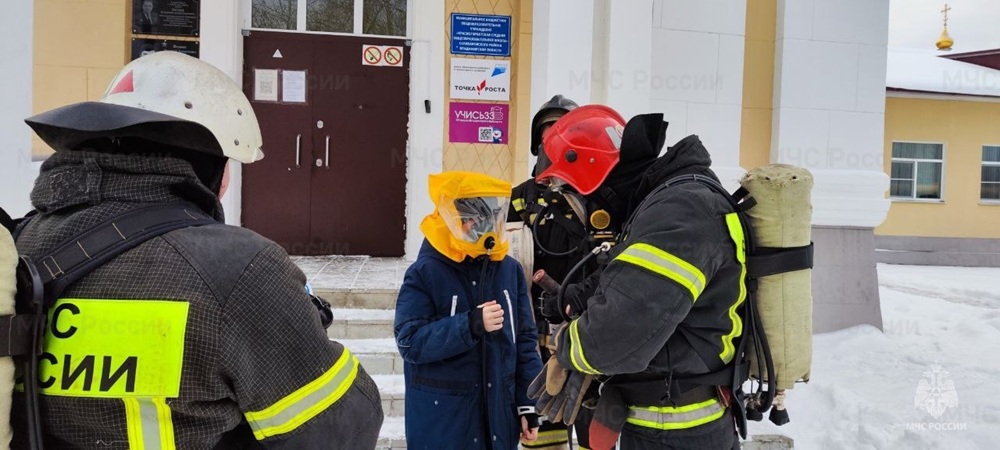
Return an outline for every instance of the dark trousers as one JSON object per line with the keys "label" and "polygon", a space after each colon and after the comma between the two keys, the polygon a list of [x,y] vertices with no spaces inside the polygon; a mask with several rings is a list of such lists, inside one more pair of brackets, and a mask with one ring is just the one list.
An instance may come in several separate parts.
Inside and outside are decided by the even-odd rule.
{"label": "dark trousers", "polygon": [[623,430],[619,441],[621,450],[737,450],[741,449],[739,435],[735,433],[733,418],[728,413],[722,417],[712,422],[689,429],[675,430],[658,430],[626,424]]}
{"label": "dark trousers", "polygon": [[574,426],[578,442],[579,447],[588,449],[590,448],[589,441],[589,428],[593,415],[593,410],[589,409],[585,407],[581,407],[573,426]]}

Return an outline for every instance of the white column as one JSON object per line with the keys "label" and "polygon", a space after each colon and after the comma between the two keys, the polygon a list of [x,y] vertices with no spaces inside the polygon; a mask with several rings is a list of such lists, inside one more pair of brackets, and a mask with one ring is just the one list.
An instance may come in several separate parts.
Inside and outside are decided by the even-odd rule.
{"label": "white column", "polygon": [[561,94],[582,105],[592,102],[592,76],[594,5],[594,0],[540,0],[533,3],[532,79],[531,94],[532,107],[536,108],[556,94]]}
{"label": "white column", "polygon": [[651,110],[664,113],[670,125],[667,132],[667,146],[671,145],[689,134],[698,134],[711,154],[715,171],[727,187],[733,189],[744,172],[739,166],[746,11],[746,0],[652,0],[652,29],[651,72],[649,80]]}
{"label": "white column", "polygon": [[[249,13],[242,10],[249,7],[249,3],[238,0],[214,0],[201,2],[200,58],[217,67],[228,75],[238,84],[242,86],[243,38],[241,32],[244,27],[244,21],[249,18]],[[222,199],[227,224],[241,225],[242,173],[242,164],[230,161],[230,185],[227,193]]]}
{"label": "white column", "polygon": [[[593,64],[595,43],[595,0],[537,0],[533,2],[532,25],[531,100],[531,117],[543,103],[559,93],[581,105],[599,101],[593,93],[599,75],[594,72]],[[535,163],[536,157],[528,157],[528,173]]]}
{"label": "white column", "polygon": [[0,150],[0,177],[3,181],[0,190],[0,205],[13,216],[24,215],[30,208],[29,196],[37,170],[37,165],[31,162],[31,131],[24,121],[32,112],[33,1],[15,1],[7,3],[4,13],[0,15],[0,53],[3,57],[3,68],[0,72]]}
{"label": "white column", "polygon": [[607,34],[606,58],[607,70],[602,91],[606,98],[600,100],[618,110],[627,120],[636,115],[650,112],[650,99],[653,82],[652,71],[653,21],[650,17],[654,9],[652,0],[635,0],[627,2],[616,2],[613,6],[597,13],[606,14]]}
{"label": "white column", "polygon": [[[443,156],[443,139],[447,110],[444,87],[444,52],[448,49],[445,35],[442,31],[445,27],[444,3],[431,1],[413,1],[411,28],[412,42],[410,68],[410,107],[409,138],[407,151],[406,224],[405,257],[410,260],[415,259],[424,237],[419,227],[421,220],[433,211],[434,205],[428,195],[428,174],[442,172]],[[430,100],[430,113],[425,110],[425,100]]]}
{"label": "white column", "polygon": [[824,332],[861,324],[882,325],[874,251],[874,228],[884,220],[890,204],[885,195],[889,182],[883,168],[885,79],[888,32],[889,0],[779,0],[777,37],[775,57],[774,101],[771,161],[807,167],[816,179],[813,193],[813,240],[816,246],[813,272],[814,332]]}
{"label": "white column", "polygon": [[885,84],[889,0],[780,0],[775,61],[774,106],[771,161],[803,166],[812,171],[816,181],[813,196],[813,225],[875,227],[884,220],[890,204],[884,195],[889,183],[883,167]]}

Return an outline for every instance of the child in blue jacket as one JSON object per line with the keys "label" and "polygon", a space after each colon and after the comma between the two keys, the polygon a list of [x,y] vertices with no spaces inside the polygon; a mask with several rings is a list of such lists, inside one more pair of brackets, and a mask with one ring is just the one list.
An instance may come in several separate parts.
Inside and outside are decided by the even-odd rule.
{"label": "child in blue jacket", "polygon": [[527,388],[542,366],[536,347],[536,330],[525,277],[519,263],[506,255],[507,243],[503,237],[511,187],[509,183],[481,174],[468,172],[447,172],[429,177],[429,192],[437,208],[420,225],[425,238],[417,258],[407,271],[397,301],[394,328],[397,346],[404,360],[406,394],[405,401],[406,442],[409,449],[515,450],[521,438],[532,442],[537,436],[538,419],[533,402],[527,395]]}

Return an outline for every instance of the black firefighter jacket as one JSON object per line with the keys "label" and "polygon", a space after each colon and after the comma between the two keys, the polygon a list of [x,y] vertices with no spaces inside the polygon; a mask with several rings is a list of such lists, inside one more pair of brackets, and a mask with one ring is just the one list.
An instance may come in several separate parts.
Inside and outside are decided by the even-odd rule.
{"label": "black firefighter jacket", "polygon": [[[39,377],[46,448],[155,449],[355,449],[374,448],[383,416],[377,387],[345,346],[329,340],[304,289],[305,277],[278,245],[246,229],[220,224],[177,230],[148,241],[114,259],[70,286],[50,313]],[[55,154],[43,164],[31,197],[39,214],[29,222],[16,243],[20,252],[37,258],[65,239],[118,214],[144,205],[189,202],[221,221],[222,212],[216,196],[199,183],[189,164],[176,159],[66,151]],[[14,448],[26,448],[24,414],[15,413]],[[14,411],[22,411],[24,396],[15,396]]]}
{"label": "black firefighter jacket", "polygon": [[588,309],[561,334],[557,354],[560,363],[577,371],[592,374],[633,376],[638,379],[677,379],[719,370],[732,360],[742,331],[740,309],[745,297],[743,286],[744,266],[737,258],[737,246],[730,230],[736,219],[731,206],[723,196],[694,181],[655,191],[663,182],[683,174],[701,174],[717,179],[709,168],[710,156],[696,136],[689,136],[670,149],[646,171],[635,196],[633,219],[624,239],[611,250],[611,261],[602,273],[597,294],[589,300]]}

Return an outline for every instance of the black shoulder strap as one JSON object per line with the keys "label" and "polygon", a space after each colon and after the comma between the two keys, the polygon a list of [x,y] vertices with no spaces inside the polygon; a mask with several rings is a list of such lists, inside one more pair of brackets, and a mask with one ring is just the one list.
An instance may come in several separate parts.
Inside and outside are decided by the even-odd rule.
{"label": "black shoulder strap", "polygon": [[[759,247],[755,243],[748,245],[747,264],[748,275],[752,278],[756,278],[812,268],[813,264],[813,244],[797,247],[786,248],[766,247]],[[753,240],[752,227],[746,213],[757,204],[746,188],[741,186],[731,195],[727,193],[722,185],[709,177],[694,174],[678,176],[664,183],[664,188],[688,182],[700,182],[728,199],[739,215],[749,239]]]}
{"label": "black shoulder strap", "polygon": [[[23,256],[18,269],[18,301],[31,303],[24,308],[32,313],[0,317],[0,321],[6,321],[9,335],[0,336],[0,356],[28,356],[24,362],[25,390],[30,448],[42,448],[42,432],[40,413],[37,370],[46,310],[69,285],[108,261],[150,239],[181,228],[219,223],[189,203],[143,207],[122,214],[84,231],[60,244],[50,253],[36,263]],[[25,278],[30,281],[22,283]]]}
{"label": "black shoulder strap", "polygon": [[0,208],[0,224],[11,233],[13,234],[16,227],[16,223],[6,211],[2,208]]}
{"label": "black shoulder strap", "polygon": [[104,263],[148,240],[177,229],[219,223],[191,204],[171,204],[150,206],[136,209],[110,219],[71,238],[56,246],[53,251],[35,262],[38,274],[45,285],[45,296],[52,301],[67,287]]}
{"label": "black shoulder strap", "polygon": [[[36,262],[22,255],[19,269],[18,294],[19,310],[31,313],[0,317],[0,357],[30,354],[33,345],[31,328],[38,311],[43,311],[55,301],[64,289],[104,263],[150,239],[181,228],[219,223],[190,204],[173,204],[140,208],[122,214],[66,240],[53,251]],[[38,290],[37,295],[20,290]]]}

